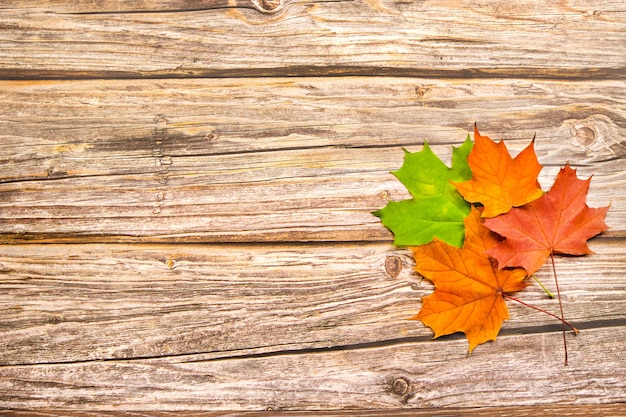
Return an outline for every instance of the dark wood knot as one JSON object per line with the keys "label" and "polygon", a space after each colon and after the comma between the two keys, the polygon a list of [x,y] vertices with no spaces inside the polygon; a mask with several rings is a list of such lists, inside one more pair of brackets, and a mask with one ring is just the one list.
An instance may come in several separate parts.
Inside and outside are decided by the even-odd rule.
{"label": "dark wood knot", "polygon": [[387,257],[385,261],[385,269],[387,274],[392,278],[397,278],[402,270],[402,260],[397,256],[393,255]]}
{"label": "dark wood knot", "polygon": [[392,382],[392,392],[396,395],[400,396],[404,396],[408,394],[409,392],[410,386],[410,382],[405,378],[401,377],[396,379]]}
{"label": "dark wood knot", "polygon": [[418,86],[416,86],[415,89],[415,94],[418,99],[422,99],[425,95],[430,89],[426,87]]}
{"label": "dark wood knot", "polygon": [[283,4],[283,0],[252,0],[252,4],[254,5],[257,10],[263,13],[276,13],[280,9]]}

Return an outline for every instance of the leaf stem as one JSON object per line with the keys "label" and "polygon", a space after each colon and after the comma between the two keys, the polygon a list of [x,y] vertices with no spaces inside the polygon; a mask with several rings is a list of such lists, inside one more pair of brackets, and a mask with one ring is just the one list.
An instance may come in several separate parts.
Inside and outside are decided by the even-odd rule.
{"label": "leaf stem", "polygon": [[552,299],[554,298],[554,294],[550,292],[544,284],[534,275],[532,275],[532,277],[541,287],[548,296],[548,297]]}
{"label": "leaf stem", "polygon": [[521,304],[525,306],[536,310],[546,314],[560,321],[574,332],[574,334],[578,334],[580,331],[568,322],[564,320],[560,317],[548,311],[527,303],[521,300],[504,293],[503,292],[503,297]]}
{"label": "leaf stem", "polygon": [[568,364],[568,354],[567,350],[565,322],[564,318],[563,307],[559,287],[555,266],[553,250],[550,254],[551,259],[552,267],[554,275],[559,305],[562,323],[562,330],[564,349],[565,358],[564,359],[564,365],[567,366]]}

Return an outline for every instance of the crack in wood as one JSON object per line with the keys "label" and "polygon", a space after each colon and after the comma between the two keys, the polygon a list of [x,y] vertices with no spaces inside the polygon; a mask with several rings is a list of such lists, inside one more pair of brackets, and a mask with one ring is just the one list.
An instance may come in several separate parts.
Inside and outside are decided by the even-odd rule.
{"label": "crack in wood", "polygon": [[[22,363],[0,364],[0,368],[6,368],[69,365],[78,364],[111,362],[122,363],[142,361],[173,359],[180,359],[179,363],[211,362],[266,358],[284,356],[320,354],[336,352],[386,348],[406,344],[431,343],[442,343],[454,340],[461,340],[466,337],[459,332],[434,339],[430,336],[418,336],[397,338],[378,341],[354,343],[324,347],[298,348],[236,354],[238,350],[224,351],[227,355],[207,358],[202,356],[219,354],[219,352],[189,352],[160,355],[150,355],[122,358],[103,358],[68,361],[51,361],[32,363]],[[546,334],[556,334],[562,331],[560,323],[552,325],[543,325],[512,329],[503,328],[497,337],[502,338],[514,336],[545,333]],[[615,318],[617,319],[598,320],[576,323],[576,327],[581,331],[588,330],[623,327],[626,327],[626,318]],[[263,347],[247,349],[252,350],[266,349]],[[581,334],[576,337],[585,337]]]}
{"label": "crack in wood", "polygon": [[160,214],[165,200],[169,169],[172,163],[172,157],[164,153],[164,142],[167,136],[167,119],[162,115],[155,116],[154,141],[153,156],[155,160],[156,172],[159,179],[159,185],[157,189],[156,200],[156,205],[153,210],[153,214],[158,215]]}

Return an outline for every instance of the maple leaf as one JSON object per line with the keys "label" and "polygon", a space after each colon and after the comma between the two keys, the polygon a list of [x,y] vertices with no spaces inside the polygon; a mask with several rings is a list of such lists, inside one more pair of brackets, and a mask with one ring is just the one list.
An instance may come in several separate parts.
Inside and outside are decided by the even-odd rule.
{"label": "maple leaf", "polygon": [[415,270],[435,284],[435,292],[423,299],[422,310],[412,319],[419,319],[434,331],[436,337],[463,331],[468,339],[470,352],[478,345],[490,340],[495,340],[503,321],[510,317],[502,294],[522,290],[526,285],[524,281],[526,274],[522,268],[499,270],[495,262],[484,253],[498,243],[498,236],[482,224],[480,211],[473,207],[465,221],[466,233],[462,248],[453,247],[437,239],[428,244],[412,248],[416,264]]}
{"label": "maple leaf", "polygon": [[488,250],[487,254],[496,259],[500,268],[511,266],[522,266],[530,275],[537,271],[552,253],[575,255],[582,255],[592,253],[586,244],[587,240],[607,229],[604,219],[609,207],[589,208],[585,202],[591,177],[586,180],[577,179],[576,171],[567,164],[559,173],[552,188],[538,199],[522,207],[516,208],[505,214],[485,221],[485,226],[506,238],[503,242]]}
{"label": "maple leaf", "polygon": [[468,202],[481,203],[484,207],[483,217],[489,218],[507,212],[513,207],[521,206],[534,200],[543,195],[536,178],[543,167],[538,163],[534,148],[534,141],[513,159],[503,141],[495,143],[489,137],[480,135],[475,125],[474,139],[475,145],[468,158],[469,165],[472,171],[472,180],[453,184]]}
{"label": "maple leaf", "polygon": [[464,181],[472,177],[467,161],[467,157],[473,146],[468,134],[466,141],[458,148],[453,147],[452,163],[449,169],[432,151],[427,142],[421,151],[413,153],[406,151],[403,166],[398,170],[392,172],[404,185],[412,195],[412,199],[388,203],[384,208],[372,213],[381,219],[382,223],[394,233],[394,244],[400,246],[420,245],[430,242],[435,236],[448,243],[458,247],[462,245],[465,231],[463,221],[470,211],[470,206],[449,181]]}

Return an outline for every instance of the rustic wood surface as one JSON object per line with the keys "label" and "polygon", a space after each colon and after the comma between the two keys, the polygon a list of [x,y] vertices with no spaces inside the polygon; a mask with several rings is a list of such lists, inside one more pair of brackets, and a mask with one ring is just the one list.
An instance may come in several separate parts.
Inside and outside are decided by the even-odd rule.
{"label": "rustic wood surface", "polygon": [[[369,410],[359,410],[357,415],[365,417],[397,416],[402,417],[432,417],[452,417],[461,416],[484,417],[535,417],[539,415],[543,417],[622,417],[626,409],[626,404],[596,404],[592,405],[580,405],[576,407],[557,405],[546,405],[474,408],[461,408],[419,409],[403,410],[399,409],[391,411],[387,409]],[[252,411],[244,412],[215,411],[211,412],[201,411],[158,412],[132,411],[109,411],[103,410],[93,411],[49,410],[34,411],[16,410],[6,411],[0,410],[0,416],[23,417],[317,417],[321,416],[332,417],[341,417],[354,416],[356,411],[348,410],[326,410],[322,412],[310,411],[270,411],[256,412]]]}
{"label": "rustic wood surface", "polygon": [[[621,1],[482,2],[367,0],[244,0],[48,1],[4,0],[0,6],[0,405],[0,415],[69,416],[203,415],[207,416],[402,415],[497,415],[620,416],[626,414],[626,253],[626,13]],[[588,204],[595,207],[612,204],[606,219],[610,229],[590,242],[594,255],[556,258],[566,317],[582,332],[567,336],[571,364],[565,368],[559,322],[509,301],[510,316],[496,342],[481,345],[467,356],[467,341],[459,334],[432,341],[432,331],[410,318],[433,287],[414,273],[410,252],[391,246],[391,235],[370,212],[409,195],[389,172],[401,166],[404,148],[418,151],[426,139],[445,161],[477,122],[482,133],[504,141],[515,154],[533,138],[543,170],[539,181],[547,189],[566,160],[585,178],[593,174]],[[556,313],[558,307],[536,284],[518,293],[520,299]],[[546,265],[536,276],[553,289],[551,269]]]}
{"label": "rustic wood surface", "polygon": [[483,2],[376,0],[183,0],[127,2],[119,1],[54,0],[50,1],[3,0],[3,21],[0,42],[8,56],[0,62],[0,76],[8,78],[123,77],[213,77],[327,74],[437,76],[514,76],[596,78],[624,78],[626,67],[623,51],[625,15],[622,0],[549,2],[526,1],[508,2]]}
{"label": "rustic wood surface", "polygon": [[608,215],[609,236],[626,236],[621,220],[626,216],[626,197],[614,191],[626,182],[623,158],[626,154],[626,81],[566,82],[515,80],[442,81],[413,78],[339,78],[122,81],[0,82],[0,98],[5,104],[6,120],[0,121],[2,190],[11,197],[1,201],[3,240],[98,241],[292,241],[296,240],[345,241],[389,239],[389,234],[369,212],[385,205],[388,199],[408,198],[407,190],[388,172],[402,165],[401,145],[416,151],[427,138],[435,151],[448,160],[452,145],[464,142],[472,115],[483,130],[505,138],[513,153],[525,148],[536,133],[538,159],[546,166],[540,179],[547,189],[566,160],[578,167],[580,176],[594,175],[590,206],[613,205]]}
{"label": "rustic wood surface", "polygon": [[[0,340],[0,362],[7,365],[29,364],[199,354],[215,359],[242,355],[278,353],[284,350],[318,349],[376,343],[419,342],[431,339],[431,331],[406,319],[418,312],[419,299],[432,291],[432,285],[422,280],[412,272],[412,259],[407,252],[398,251],[388,244],[347,244],[269,245],[101,245],[13,245],[4,247],[0,262],[3,273],[15,278],[5,280],[4,340]],[[557,258],[556,267],[561,277],[568,317],[579,328],[621,326],[624,321],[626,283],[621,273],[626,265],[626,256],[613,239],[597,239],[592,246],[596,254],[582,258]],[[503,333],[530,333],[560,329],[560,324],[548,316],[530,311],[521,306],[510,305],[511,320],[504,326]],[[520,299],[555,312],[556,302],[547,298],[538,285],[524,290]],[[536,277],[552,287],[551,268],[542,268]],[[401,267],[391,270],[390,265],[397,260]],[[463,357],[465,347],[454,352]],[[45,346],[33,341],[46,339]]]}

